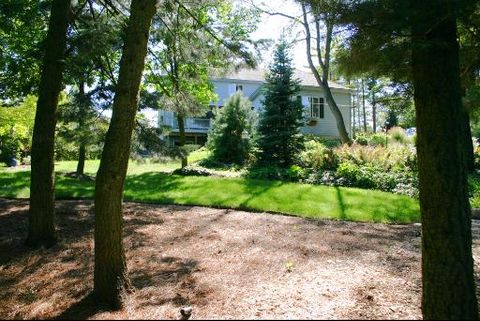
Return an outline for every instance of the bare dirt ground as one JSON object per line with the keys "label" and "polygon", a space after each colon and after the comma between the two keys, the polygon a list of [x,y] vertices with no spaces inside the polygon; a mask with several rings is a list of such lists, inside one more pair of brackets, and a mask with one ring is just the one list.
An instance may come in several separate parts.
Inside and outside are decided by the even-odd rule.
{"label": "bare dirt ground", "polygon": [[[57,201],[57,217],[60,243],[52,248],[32,250],[22,245],[26,230],[28,202],[0,199],[0,318],[37,319],[53,318],[72,319],[178,319],[180,306],[188,305],[193,307],[192,319],[421,319],[420,303],[421,291],[420,268],[420,227],[416,225],[391,225],[311,220],[278,215],[185,206],[167,206],[125,203],[125,243],[130,278],[136,290],[127,296],[125,309],[118,312],[109,312],[95,306],[89,294],[93,285],[93,214],[91,201]],[[478,262],[480,252],[480,225],[474,220],[474,255]]]}

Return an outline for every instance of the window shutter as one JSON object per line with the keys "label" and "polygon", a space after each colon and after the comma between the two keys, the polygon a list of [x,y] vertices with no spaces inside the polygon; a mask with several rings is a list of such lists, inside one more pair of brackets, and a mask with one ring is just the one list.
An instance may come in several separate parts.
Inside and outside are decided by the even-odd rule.
{"label": "window shutter", "polygon": [[324,98],[320,98],[320,118],[323,119],[324,117],[324,106],[325,106],[324,102]]}

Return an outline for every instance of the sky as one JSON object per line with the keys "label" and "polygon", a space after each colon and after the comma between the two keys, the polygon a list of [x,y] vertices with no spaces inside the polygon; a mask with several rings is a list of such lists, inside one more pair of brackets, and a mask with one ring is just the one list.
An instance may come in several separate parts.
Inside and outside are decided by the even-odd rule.
{"label": "sky", "polygon": [[[295,67],[301,69],[305,69],[307,65],[307,62],[305,50],[305,42],[301,40],[304,36],[301,27],[292,25],[291,19],[278,15],[269,15],[265,13],[262,13],[261,18],[257,31],[251,35],[254,40],[265,38],[272,39],[277,41],[284,31],[288,41],[298,39],[291,51],[293,62]],[[284,13],[293,16],[301,16],[301,11],[300,6],[295,2],[291,0],[280,1],[276,0],[249,0],[257,6],[270,12],[275,12]],[[264,54],[265,62],[261,65],[266,68],[271,60],[274,46],[271,46],[269,51]]]}

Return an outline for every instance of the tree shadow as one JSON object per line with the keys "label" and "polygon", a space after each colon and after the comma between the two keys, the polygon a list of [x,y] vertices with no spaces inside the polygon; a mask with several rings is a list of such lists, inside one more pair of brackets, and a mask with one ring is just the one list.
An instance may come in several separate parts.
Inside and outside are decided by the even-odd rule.
{"label": "tree shadow", "polygon": [[252,200],[256,198],[269,191],[270,189],[282,186],[285,183],[281,181],[269,180],[264,180],[248,179],[244,181],[243,188],[249,193],[249,197],[242,201],[239,207],[241,209],[251,209],[248,205]]}
{"label": "tree shadow", "polygon": [[335,186],[335,189],[338,203],[340,210],[340,214],[339,218],[340,220],[344,220],[347,218],[346,213],[346,207],[343,199],[342,192],[338,186]]}
{"label": "tree shadow", "polygon": [[110,309],[106,306],[99,305],[96,301],[92,293],[90,293],[82,298],[81,300],[68,307],[68,308],[58,315],[51,318],[54,320],[85,320],[91,317],[100,312],[109,310]]}

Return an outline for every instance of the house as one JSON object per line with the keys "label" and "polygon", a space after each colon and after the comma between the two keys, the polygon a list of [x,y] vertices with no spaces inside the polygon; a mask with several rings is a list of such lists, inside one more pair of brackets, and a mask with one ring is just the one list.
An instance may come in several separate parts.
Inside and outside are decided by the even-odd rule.
{"label": "house", "polygon": [[[339,137],[335,119],[326,102],[324,91],[318,85],[312,73],[295,69],[295,75],[301,82],[301,89],[299,96],[305,109],[305,126],[301,128],[301,133],[327,137]],[[264,87],[266,70],[241,69],[240,71],[211,79],[219,99],[212,106],[222,107],[227,99],[237,91],[241,91],[252,103],[253,108],[261,113],[263,97],[262,91]],[[186,139],[187,143],[203,145],[206,141],[207,135],[212,123],[213,112],[209,112],[203,117],[197,117],[187,118],[185,122]],[[331,90],[335,100],[341,111],[349,135],[351,135],[351,126],[352,90],[333,82],[329,82]],[[159,125],[172,127],[168,138],[171,144],[178,142],[179,136],[178,124],[174,113],[170,111],[160,110],[158,119]]]}

